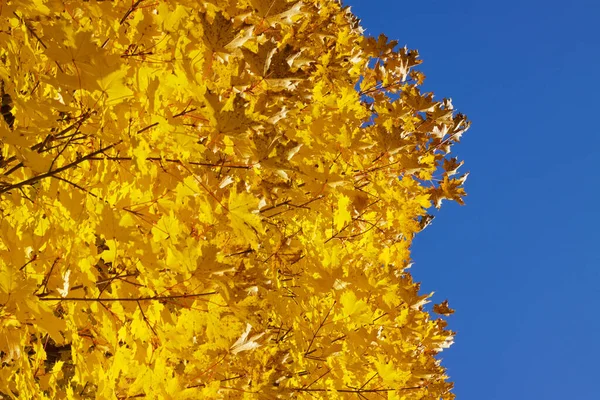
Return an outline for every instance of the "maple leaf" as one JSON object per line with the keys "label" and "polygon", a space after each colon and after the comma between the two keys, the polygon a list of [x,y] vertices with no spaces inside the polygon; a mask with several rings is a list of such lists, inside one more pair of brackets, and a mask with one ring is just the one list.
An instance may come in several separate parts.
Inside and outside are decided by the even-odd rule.
{"label": "maple leaf", "polygon": [[257,248],[259,243],[257,235],[265,231],[258,213],[258,199],[248,193],[238,193],[234,186],[230,193],[228,205],[229,215],[231,226],[235,234],[238,235],[250,244],[253,248]]}
{"label": "maple leaf", "polygon": [[133,95],[133,91],[124,84],[124,79],[128,72],[122,68],[107,75],[98,81],[98,84],[102,92],[106,97],[106,104],[112,104],[120,102]]}
{"label": "maple leaf", "polygon": [[435,304],[433,307],[433,311],[438,314],[446,316],[448,316],[454,313],[455,311],[449,307],[448,302],[448,300],[446,300],[439,304]]}

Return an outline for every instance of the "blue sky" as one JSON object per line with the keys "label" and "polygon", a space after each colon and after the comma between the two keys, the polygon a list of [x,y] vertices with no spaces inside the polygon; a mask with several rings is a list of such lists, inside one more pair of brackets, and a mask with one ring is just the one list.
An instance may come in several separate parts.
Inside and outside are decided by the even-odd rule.
{"label": "blue sky", "polygon": [[370,35],[383,34],[419,51],[424,62],[419,69],[428,76],[423,90],[435,92],[437,98],[452,97],[454,105],[474,122],[454,152],[465,161],[464,171],[470,171],[466,207],[445,203],[432,225],[418,236],[413,246],[413,273],[425,292],[435,291],[435,302],[448,298],[456,313],[449,318],[451,329],[458,331],[455,345],[441,356],[451,376],[458,400],[503,399],[598,399],[600,347],[600,253],[599,239],[600,215],[597,204],[600,193],[599,163],[600,159],[600,2],[575,0],[569,2],[549,0],[461,1],[343,0],[360,19]]}

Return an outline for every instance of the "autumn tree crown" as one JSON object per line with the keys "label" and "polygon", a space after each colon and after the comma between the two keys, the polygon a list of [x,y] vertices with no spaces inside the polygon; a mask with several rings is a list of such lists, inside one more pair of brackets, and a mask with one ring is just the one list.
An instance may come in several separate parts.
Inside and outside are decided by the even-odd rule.
{"label": "autumn tree crown", "polygon": [[[461,163],[449,153],[470,123],[454,110],[450,100],[439,101],[418,89],[424,78],[416,51],[400,48],[384,36],[366,37],[350,10],[330,0],[95,1],[0,1],[0,79],[3,88],[0,136],[0,395],[15,398],[111,398],[210,399],[330,398],[449,399],[451,386],[436,355],[451,343],[454,334],[422,307],[428,301],[408,272],[411,239],[430,221],[427,209],[448,199],[462,203],[465,176],[456,175]],[[434,309],[441,314],[452,313],[445,302]]]}

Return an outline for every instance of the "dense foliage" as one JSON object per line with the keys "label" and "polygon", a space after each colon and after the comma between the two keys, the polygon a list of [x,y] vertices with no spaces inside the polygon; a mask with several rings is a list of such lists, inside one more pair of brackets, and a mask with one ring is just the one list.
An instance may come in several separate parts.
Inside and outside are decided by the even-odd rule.
{"label": "dense foliage", "polygon": [[[138,1],[4,0],[0,2],[0,72],[3,120],[0,127],[0,396],[23,399],[148,398],[175,399],[220,398],[330,398],[449,399],[451,386],[436,355],[451,343],[454,334],[422,307],[430,296],[420,294],[408,271],[411,239],[430,221],[427,209],[447,198],[462,203],[464,177],[456,174],[461,163],[450,156],[450,148],[469,126],[465,116],[455,113],[449,100],[438,101],[418,90],[425,76],[412,68],[420,63],[417,52],[401,48],[385,37],[366,37],[350,11],[331,0],[218,0]],[[433,309],[440,314],[452,313],[445,302]]]}

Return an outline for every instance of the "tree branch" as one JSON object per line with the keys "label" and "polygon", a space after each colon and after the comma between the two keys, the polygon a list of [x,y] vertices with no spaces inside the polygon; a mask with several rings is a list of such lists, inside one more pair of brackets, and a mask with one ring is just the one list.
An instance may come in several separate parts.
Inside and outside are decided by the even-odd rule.
{"label": "tree branch", "polygon": [[[178,159],[163,159],[159,157],[147,157],[145,161],[158,161],[183,164],[186,163],[192,165],[202,166],[207,167],[211,167],[239,169],[251,169],[253,165],[236,165],[220,164],[206,163],[190,161],[182,161]],[[134,159],[132,157],[110,156],[105,156],[103,157],[91,157],[90,160],[99,160],[122,161],[131,161]]]}
{"label": "tree branch", "polygon": [[329,392],[352,393],[356,394],[365,393],[375,393],[395,391],[406,390],[413,390],[422,389],[422,386],[413,386],[415,387],[395,388],[373,389],[339,389],[317,388],[312,389],[308,388],[294,388],[290,390],[298,392]]}
{"label": "tree branch", "polygon": [[28,30],[37,40],[44,48],[45,49],[47,49],[47,47],[41,39],[29,25],[26,21],[15,12],[12,13],[25,25]]}
{"label": "tree branch", "polygon": [[122,18],[119,23],[121,26],[125,21],[138,7],[143,0],[139,0],[134,3]]}
{"label": "tree branch", "polygon": [[213,295],[218,293],[214,291],[212,292],[190,294],[167,296],[154,296],[131,298],[96,298],[74,297],[45,297],[38,299],[41,301],[73,301],[96,302],[134,302],[145,301],[149,300],[152,301],[169,300],[183,298],[190,298]]}
{"label": "tree branch", "polygon": [[76,166],[84,161],[88,160],[92,157],[105,151],[121,143],[123,141],[121,140],[117,142],[93,152],[79,159],[68,164],[51,171],[38,175],[15,184],[5,186],[0,189],[0,194],[2,194],[14,189],[16,189],[25,186],[32,185],[38,181],[52,176],[63,171],[67,170]]}
{"label": "tree branch", "polygon": [[308,356],[313,351],[310,351],[316,337],[317,337],[318,333],[320,330],[324,325],[332,310],[336,303],[336,301],[334,301],[327,313],[323,319],[320,323],[317,329],[313,335],[308,347],[304,354],[304,356]]}

